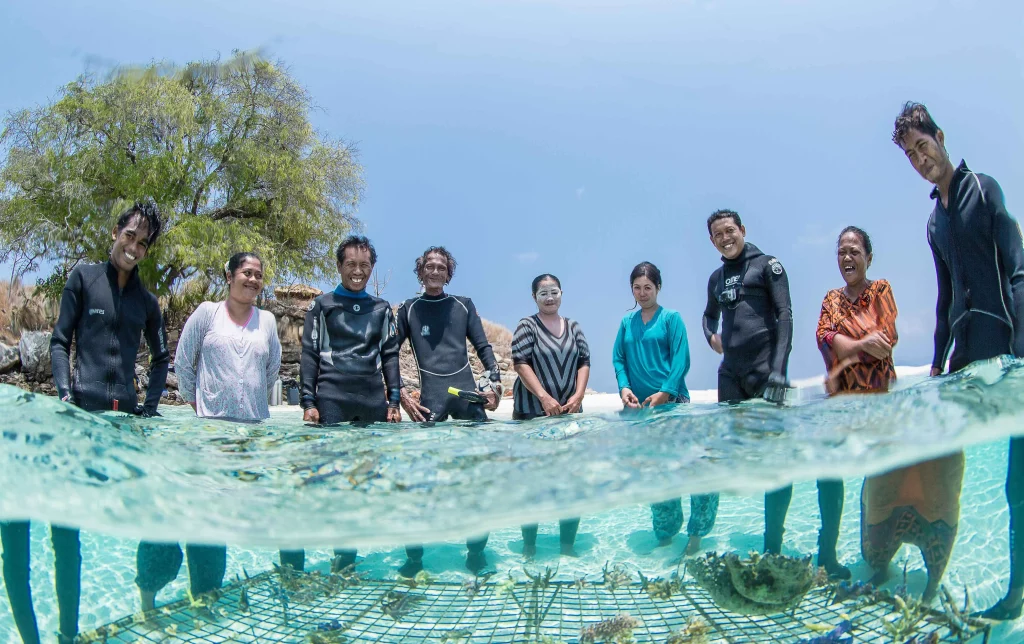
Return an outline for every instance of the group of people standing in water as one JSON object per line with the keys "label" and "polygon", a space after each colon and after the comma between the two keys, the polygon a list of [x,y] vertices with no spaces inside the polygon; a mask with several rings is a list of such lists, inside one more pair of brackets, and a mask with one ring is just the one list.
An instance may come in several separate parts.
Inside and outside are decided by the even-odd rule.
{"label": "group of people standing in water", "polygon": [[[365,291],[378,257],[368,238],[350,235],[336,249],[340,285],[316,299],[306,314],[301,355],[301,403],[304,421],[322,424],[400,422],[403,408],[411,421],[484,420],[503,398],[499,368],[472,299],[445,292],[457,269],[454,257],[442,246],[429,247],[414,263],[423,293],[395,307]],[[1024,241],[995,180],[951,163],[942,133],[923,105],[908,102],[896,121],[893,139],[921,176],[933,184],[934,209],[926,227],[938,278],[933,376],[952,370],[1001,355],[1024,356]],[[65,286],[51,344],[54,381],[61,399],[89,411],[117,410],[155,416],[171,361],[157,299],[140,282],[136,267],[159,237],[162,222],[154,205],[141,201],[122,214],[113,228],[109,262],[76,267]],[[763,397],[776,403],[784,400],[793,327],[788,277],[782,263],[746,240],[746,229],[737,211],[718,210],[706,220],[710,239],[723,261],[709,278],[702,327],[708,346],[723,357],[718,374],[718,401],[729,403]],[[227,300],[202,304],[184,324],[173,361],[181,395],[202,418],[256,423],[269,417],[268,398],[282,360],[274,315],[255,307],[263,286],[263,261],[253,253],[237,253],[226,264]],[[825,294],[815,337],[826,367],[826,388],[830,395],[885,392],[895,379],[896,303],[890,283],[866,276],[873,258],[869,233],[850,225],[839,234],[836,259],[844,285]],[[958,453],[866,478],[862,488],[861,551],[880,584],[903,542],[920,547],[929,574],[924,598],[933,598],[949,559],[957,530],[964,456]],[[590,349],[579,323],[560,315],[562,285],[555,275],[543,274],[531,286],[538,312],[520,321],[512,341],[514,369],[513,418],[519,420],[581,412],[590,371]],[[690,364],[686,330],[681,315],[658,304],[663,277],[654,263],[642,262],[633,269],[629,280],[636,306],[621,320],[612,359],[622,405],[628,409],[690,402],[685,380]],[[137,551],[137,579],[144,611],[154,609],[156,593],[176,577],[186,556],[194,596],[221,586],[227,565],[225,546],[142,543]],[[1021,613],[1024,577],[1024,438],[1011,439],[1006,491],[1010,507],[1010,578],[1006,597],[981,615],[993,619],[1016,619]],[[27,644],[40,642],[29,581],[29,523],[1,522],[4,579],[17,629]],[[59,642],[70,643],[77,633],[81,562],[78,530],[51,525],[60,627]],[[842,480],[819,480],[819,564],[836,580],[851,577],[836,555],[844,492]],[[765,494],[764,552],[780,553],[792,485]],[[692,495],[686,552],[695,555],[716,521],[718,494]],[[684,517],[680,498],[651,504],[654,532],[663,546],[681,531]],[[144,333],[151,356],[149,383],[141,404],[134,386],[136,352]],[[398,352],[407,340],[415,357],[420,385],[417,393],[403,385]],[[467,541],[467,568],[476,573],[486,567],[486,536]],[[572,554],[579,518],[560,520],[561,553]],[[422,569],[423,547],[410,545],[400,574],[411,577]],[[524,556],[536,554],[537,525],[522,526]],[[355,550],[338,548],[331,568],[338,570],[356,564]],[[475,382],[467,352],[467,339],[487,371]],[[302,571],[304,552],[281,551],[281,563]],[[481,394],[477,401],[449,394],[449,388]]]}

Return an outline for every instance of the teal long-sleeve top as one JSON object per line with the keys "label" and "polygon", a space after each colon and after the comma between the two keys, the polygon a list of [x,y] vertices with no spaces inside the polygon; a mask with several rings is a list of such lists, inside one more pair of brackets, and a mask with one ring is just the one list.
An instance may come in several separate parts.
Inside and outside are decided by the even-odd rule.
{"label": "teal long-sleeve top", "polygon": [[690,360],[686,330],[681,315],[676,311],[660,307],[650,321],[644,324],[640,310],[629,313],[622,319],[613,348],[613,360],[619,392],[626,387],[630,388],[640,401],[660,391],[675,397],[690,397],[684,379],[690,367]]}

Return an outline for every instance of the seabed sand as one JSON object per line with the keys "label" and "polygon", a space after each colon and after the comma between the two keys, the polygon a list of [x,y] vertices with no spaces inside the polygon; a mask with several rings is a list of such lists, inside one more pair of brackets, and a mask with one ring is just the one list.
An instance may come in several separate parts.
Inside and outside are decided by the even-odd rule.
{"label": "seabed sand", "polygon": [[[974,606],[986,607],[1003,595],[1008,569],[1008,513],[1004,493],[1007,441],[1001,441],[968,449],[960,527],[955,549],[943,583],[961,600],[966,585]],[[668,547],[657,548],[651,525],[650,508],[634,503],[582,518],[576,544],[577,558],[560,557],[556,522],[541,523],[533,570],[558,566],[558,578],[569,579],[585,575],[598,580],[605,561],[624,564],[630,571],[641,569],[645,574],[667,576],[675,569],[686,543],[685,529]],[[81,628],[85,631],[139,610],[138,590],[134,585],[136,542],[83,531],[82,536],[83,574]],[[703,544],[705,550],[745,553],[762,547],[763,499],[758,496],[723,496],[716,525]],[[49,634],[57,629],[53,582],[53,556],[46,524],[32,523],[32,581],[35,604],[41,632]],[[786,525],[784,553],[794,555],[815,554],[819,522],[815,482],[797,482]],[[859,554],[860,480],[847,480],[839,549],[840,559],[850,566],[855,578],[867,579],[871,574]],[[485,552],[491,567],[521,576],[523,545],[519,525],[492,532]],[[442,580],[460,580],[466,578],[464,541],[427,544],[424,563],[429,572]],[[360,550],[359,569],[371,578],[392,578],[406,557],[403,545]],[[277,550],[229,547],[227,577],[266,570],[277,561]],[[920,594],[925,584],[923,565],[917,549],[906,545],[894,560],[890,588],[901,581],[900,569],[906,560],[911,591]],[[622,409],[617,394],[590,394],[583,405],[587,414],[612,413]],[[995,627],[990,642],[1024,644],[1024,620]],[[17,642],[4,587],[0,581],[0,642]],[[160,593],[158,604],[183,598],[188,584],[187,568],[183,565],[176,580]],[[796,399],[823,393],[821,376],[794,381]],[[328,570],[331,554],[327,549],[307,550],[307,570]],[[928,374],[929,367],[897,367],[904,385]],[[718,399],[715,390],[691,391],[693,403],[713,403]],[[505,399],[492,418],[511,418],[511,400]],[[301,413],[297,406],[272,407],[272,415]],[[689,519],[689,504],[683,499],[684,515]]]}

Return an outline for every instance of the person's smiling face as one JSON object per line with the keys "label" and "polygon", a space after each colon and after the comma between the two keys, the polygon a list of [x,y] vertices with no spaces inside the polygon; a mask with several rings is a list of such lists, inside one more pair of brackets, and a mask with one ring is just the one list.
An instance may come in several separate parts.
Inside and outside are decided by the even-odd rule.
{"label": "person's smiling face", "polygon": [[562,292],[557,283],[551,279],[545,279],[538,284],[537,291],[534,296],[539,312],[546,315],[557,315],[561,304]]}
{"label": "person's smiling face", "polygon": [[733,217],[724,217],[715,221],[711,226],[711,241],[725,259],[735,259],[742,253],[745,243],[745,228],[741,225],[737,225]]}
{"label": "person's smiling face", "polygon": [[129,273],[144,259],[148,251],[150,233],[148,221],[139,214],[130,219],[123,229],[119,231],[115,228],[112,232],[113,244],[110,255],[110,259],[115,268],[120,272]]}
{"label": "person's smiling face", "polygon": [[658,288],[647,276],[639,276],[632,283],[632,291],[634,299],[640,306],[643,310],[648,310],[657,306]]}

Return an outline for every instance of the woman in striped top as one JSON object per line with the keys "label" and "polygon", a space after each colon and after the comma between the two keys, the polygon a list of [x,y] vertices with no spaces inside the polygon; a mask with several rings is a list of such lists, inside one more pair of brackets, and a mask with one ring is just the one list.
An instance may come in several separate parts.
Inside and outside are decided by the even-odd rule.
{"label": "woman in striped top", "polygon": [[[590,372],[590,353],[584,334],[576,322],[559,315],[562,292],[558,278],[548,273],[533,279],[532,294],[539,310],[536,314],[521,320],[514,334],[512,345],[512,357],[518,377],[513,388],[514,402],[513,419],[522,420],[580,412]],[[579,518],[560,520],[560,541],[562,555],[575,556],[573,547],[579,524]],[[536,552],[537,525],[523,525],[524,556],[531,558]]]}

